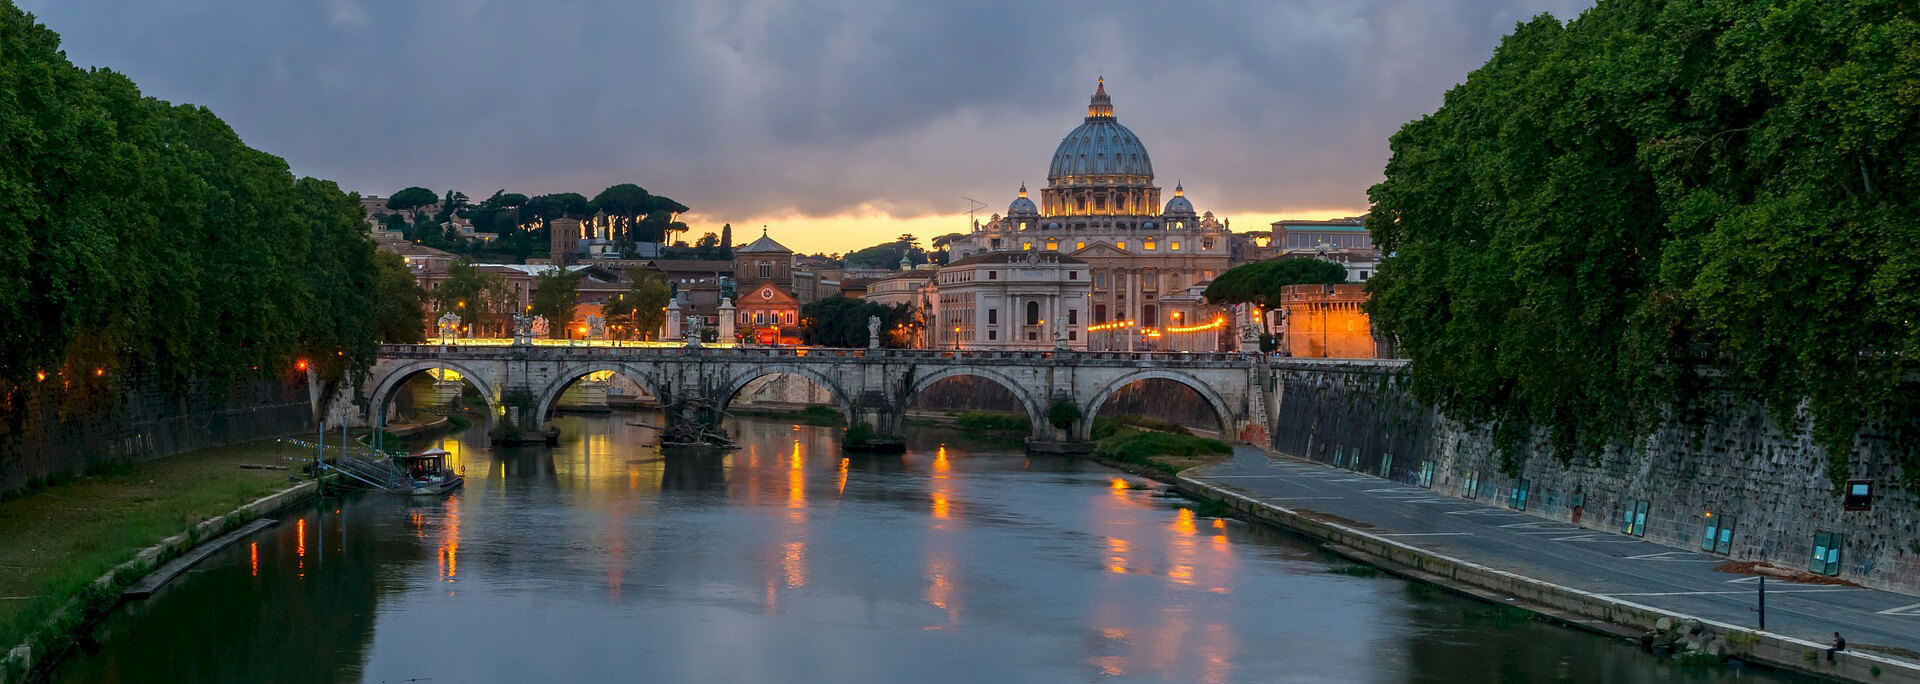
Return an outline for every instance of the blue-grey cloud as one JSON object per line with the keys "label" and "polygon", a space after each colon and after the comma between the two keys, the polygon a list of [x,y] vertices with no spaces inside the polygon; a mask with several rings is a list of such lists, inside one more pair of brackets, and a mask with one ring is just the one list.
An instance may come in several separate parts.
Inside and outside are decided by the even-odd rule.
{"label": "blue-grey cloud", "polygon": [[526,192],[581,191],[630,180],[720,218],[789,211],[828,216],[868,203],[905,215],[961,211],[960,195],[1006,199],[1019,181],[1041,184],[1052,148],[1079,120],[1095,74],[1105,74],[1120,118],[1146,142],[1165,185],[1182,178],[1198,204],[1225,213],[1362,205],[1387,156],[1387,138],[1404,122],[1430,111],[1517,23],[1544,11],[1570,19],[1592,0],[1283,0],[1271,2],[926,2],[919,0],[687,0],[678,2],[449,0],[167,0],[25,0],[20,4],[62,35],[71,60],[125,72],[153,96],[210,106],[253,145],[286,158],[298,173],[337,179],[346,187],[381,194],[409,184],[481,194],[504,187]]}

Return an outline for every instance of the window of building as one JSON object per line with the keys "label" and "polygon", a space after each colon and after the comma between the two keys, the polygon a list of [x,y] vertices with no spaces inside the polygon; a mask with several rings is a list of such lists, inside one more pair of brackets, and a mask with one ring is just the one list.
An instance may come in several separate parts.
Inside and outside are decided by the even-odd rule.
{"label": "window of building", "polygon": [[1106,205],[1105,198],[1104,196],[1096,196],[1095,201],[1095,209],[1105,209]]}
{"label": "window of building", "polygon": [[1214,271],[1210,269],[1205,269],[1207,270],[1203,270],[1203,280],[1211,281],[1215,276]]}
{"label": "window of building", "polygon": [[1068,280],[1078,280],[1078,271],[1068,271]]}
{"label": "window of building", "polygon": [[1030,331],[1026,333],[1026,339],[1029,341],[1037,341],[1037,332]]}
{"label": "window of building", "polygon": [[990,325],[997,325],[997,309],[989,309],[987,312],[987,323]]}
{"label": "window of building", "polygon": [[1023,242],[1023,249],[1029,251],[1033,249],[1033,242]]}
{"label": "window of building", "polygon": [[1038,301],[1030,301],[1026,303],[1026,325],[1038,325],[1040,322],[1040,309]]}
{"label": "window of building", "polygon": [[763,279],[772,279],[772,262],[763,260],[757,263],[759,277]]}
{"label": "window of building", "polygon": [[1075,246],[1076,250],[1084,249],[1087,244],[1083,241],[1076,241]]}
{"label": "window of building", "polygon": [[1176,240],[1170,242],[1170,251],[1179,251],[1181,247],[1180,241]]}
{"label": "window of building", "polygon": [[1107,308],[1105,304],[1096,304],[1094,308],[1094,323],[1098,324],[1107,322]]}
{"label": "window of building", "polygon": [[987,333],[987,339],[990,341],[997,340],[997,330],[988,330]]}
{"label": "window of building", "polygon": [[1068,331],[1067,336],[1068,341],[1077,341],[1077,331]]}
{"label": "window of building", "polygon": [[1077,316],[1077,309],[1067,309],[1067,325],[1078,325]]}
{"label": "window of building", "polygon": [[991,270],[987,272],[988,276],[988,280],[997,280],[997,271],[991,271]]}
{"label": "window of building", "polygon": [[1369,277],[1369,272],[1365,270],[1361,270],[1359,273],[1359,277],[1361,281],[1366,281]]}
{"label": "window of building", "polygon": [[1214,249],[1214,240],[1211,238],[1203,238],[1201,248],[1206,251],[1210,251]]}
{"label": "window of building", "polygon": [[1058,251],[1058,245],[1057,241],[1049,239],[1046,244],[1046,249],[1049,251]]}
{"label": "window of building", "polygon": [[1126,249],[1126,241],[1122,240],[1116,243],[1116,247],[1119,249],[1124,250]]}
{"label": "window of building", "polygon": [[998,238],[990,239],[990,248],[994,250],[1000,249],[1002,245],[1002,240]]}
{"label": "window of building", "polygon": [[1144,241],[1143,249],[1146,251],[1154,251],[1156,248],[1156,241],[1152,239],[1148,239]]}

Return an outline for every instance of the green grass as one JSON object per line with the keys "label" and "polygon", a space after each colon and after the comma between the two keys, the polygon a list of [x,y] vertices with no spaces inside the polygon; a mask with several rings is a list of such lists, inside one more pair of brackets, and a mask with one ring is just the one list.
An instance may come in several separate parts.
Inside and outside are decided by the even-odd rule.
{"label": "green grass", "polygon": [[829,406],[816,404],[811,404],[799,410],[779,409],[772,408],[736,407],[729,410],[734,415],[790,419],[800,424],[833,427],[844,426],[846,422],[844,415],[839,411]]}
{"label": "green grass", "polygon": [[1328,573],[1364,578],[1372,578],[1380,576],[1380,569],[1371,566],[1357,564],[1327,569]]}
{"label": "green grass", "polygon": [[1537,615],[1531,611],[1520,607],[1502,604],[1491,604],[1463,610],[1463,616],[1470,620],[1480,620],[1503,624],[1509,624],[1527,622],[1539,619]]}
{"label": "green grass", "polygon": [[251,463],[299,466],[282,456],[306,456],[306,451],[270,440],[183,454],[139,464],[122,464],[75,479],[64,479],[0,504],[0,651],[13,646],[63,604],[84,592],[91,581],[136,553],[207,518],[224,514],[244,503],[291,485],[287,478],[295,471],[241,469],[238,464]]}
{"label": "green grass", "polygon": [[1032,432],[1031,420],[1024,414],[969,410],[958,415],[955,420],[957,426],[964,429],[1028,434]]}
{"label": "green grass", "polygon": [[1168,463],[1164,459],[1190,459],[1196,457],[1231,454],[1232,448],[1222,441],[1182,434],[1123,430],[1096,442],[1095,453],[1118,461],[1156,469],[1169,473],[1175,473],[1187,466]]}
{"label": "green grass", "polygon": [[1163,432],[1181,435],[1191,435],[1190,431],[1184,426],[1180,424],[1136,414],[1119,414],[1121,415],[1095,417],[1091,430],[1091,437],[1097,441],[1125,432],[1127,428],[1139,428],[1145,430]]}

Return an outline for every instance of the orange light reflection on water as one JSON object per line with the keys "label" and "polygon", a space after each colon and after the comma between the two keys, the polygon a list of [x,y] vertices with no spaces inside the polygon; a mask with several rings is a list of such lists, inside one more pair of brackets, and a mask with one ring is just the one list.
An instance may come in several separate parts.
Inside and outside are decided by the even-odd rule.
{"label": "orange light reflection on water", "polygon": [[257,577],[259,573],[259,563],[258,542],[251,542],[249,551],[251,570],[251,576]]}

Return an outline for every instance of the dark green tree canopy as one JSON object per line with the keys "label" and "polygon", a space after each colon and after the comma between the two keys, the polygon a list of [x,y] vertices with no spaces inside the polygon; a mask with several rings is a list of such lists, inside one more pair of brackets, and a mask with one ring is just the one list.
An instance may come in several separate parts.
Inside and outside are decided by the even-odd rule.
{"label": "dark green tree canopy", "polygon": [[1406,125],[1394,138],[1385,181],[1371,189],[1374,240],[1390,254],[1370,285],[1374,320],[1399,337],[1412,360],[1412,388],[1420,395],[1466,417],[1545,427],[1563,455],[1619,443],[1698,395],[1696,364],[1712,364],[1764,397],[1784,425],[1800,425],[1795,409],[1805,406],[1835,481],[1846,478],[1856,433],[1864,420],[1886,420],[1891,445],[1913,464],[1920,391],[1904,380],[1920,350],[1920,88],[1920,5],[1900,0],[1606,0],[1565,26],[1545,16],[1522,25],[1433,114]]}
{"label": "dark green tree canopy", "polygon": [[810,303],[802,307],[801,318],[802,340],[809,345],[856,348],[866,347],[868,342],[868,317],[877,316],[881,319],[882,343],[888,347],[901,347],[910,336],[891,334],[897,328],[917,329],[918,323],[911,306],[903,304],[890,306],[842,296],[833,296]]}
{"label": "dark green tree canopy", "polygon": [[118,72],[75,68],[60,51],[58,36],[9,3],[0,3],[0,157],[0,321],[0,398],[33,383],[57,381],[77,393],[106,387],[129,370],[171,387],[290,372],[296,358],[306,357],[332,378],[366,366],[373,357],[375,276],[373,243],[367,238],[358,199],[326,181],[292,176],[284,160],[246,146],[226,124],[202,107],[173,105],[147,96]]}
{"label": "dark green tree canopy", "polygon": [[1229,270],[1215,278],[1206,288],[1204,295],[1209,303],[1218,304],[1255,303],[1266,309],[1280,308],[1283,303],[1282,288],[1293,285],[1316,284],[1338,284],[1346,281],[1348,275],[1346,267],[1337,263],[1311,258],[1284,258],[1245,265]]}
{"label": "dark green tree canopy", "polygon": [[440,201],[440,197],[433,191],[423,187],[408,187],[394,193],[387,201],[387,208],[396,211],[407,211],[433,204]]}

